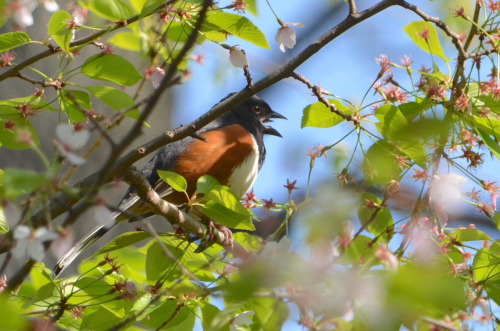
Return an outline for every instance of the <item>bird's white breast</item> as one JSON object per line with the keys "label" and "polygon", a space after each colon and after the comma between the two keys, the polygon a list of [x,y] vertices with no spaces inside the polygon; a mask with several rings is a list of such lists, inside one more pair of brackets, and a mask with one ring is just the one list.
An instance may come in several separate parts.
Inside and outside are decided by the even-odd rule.
{"label": "bird's white breast", "polygon": [[233,169],[232,175],[229,177],[227,186],[239,197],[243,197],[250,189],[254,184],[258,174],[259,168],[259,153],[258,146],[256,142],[254,137],[252,135],[253,145],[254,146],[253,150],[240,165]]}

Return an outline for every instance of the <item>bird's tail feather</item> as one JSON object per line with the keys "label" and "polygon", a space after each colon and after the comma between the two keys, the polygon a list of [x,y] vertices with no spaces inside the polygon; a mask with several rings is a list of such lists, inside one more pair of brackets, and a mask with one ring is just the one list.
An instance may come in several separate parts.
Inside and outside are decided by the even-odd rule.
{"label": "bird's tail feather", "polygon": [[59,260],[56,264],[54,268],[54,272],[56,277],[60,274],[80,255],[84,252],[90,247],[98,240],[113,228],[115,226],[108,227],[101,225],[93,229],[87,236],[82,239],[77,243],[63,256]]}

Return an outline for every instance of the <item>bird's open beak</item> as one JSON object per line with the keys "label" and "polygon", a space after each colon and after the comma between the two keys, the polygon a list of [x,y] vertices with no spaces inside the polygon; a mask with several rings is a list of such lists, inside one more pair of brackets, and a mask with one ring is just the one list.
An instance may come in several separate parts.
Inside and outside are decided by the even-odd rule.
{"label": "bird's open beak", "polygon": [[[266,123],[272,122],[272,119],[287,119],[286,117],[276,112],[272,111],[267,119],[263,122]],[[278,136],[278,137],[282,137],[280,133],[275,129],[269,126],[265,126],[267,127],[264,127],[264,134]]]}
{"label": "bird's open beak", "polygon": [[272,122],[272,119],[287,119],[286,117],[276,112],[272,111],[271,112],[268,118],[268,119],[265,120],[264,123],[271,122]]}
{"label": "bird's open beak", "polygon": [[275,129],[269,126],[265,127],[264,128],[264,135],[272,135],[280,137],[282,137],[280,133]]}

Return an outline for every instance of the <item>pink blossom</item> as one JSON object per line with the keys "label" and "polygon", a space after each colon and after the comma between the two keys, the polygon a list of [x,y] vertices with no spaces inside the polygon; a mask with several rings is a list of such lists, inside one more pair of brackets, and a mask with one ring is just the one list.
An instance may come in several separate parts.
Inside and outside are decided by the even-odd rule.
{"label": "pink blossom", "polygon": [[294,27],[302,28],[304,25],[300,23],[285,23],[287,24],[282,24],[282,27],[278,30],[275,38],[279,45],[281,51],[285,53],[285,47],[291,49],[296,45],[296,34],[294,30],[289,26],[296,26]]}
{"label": "pink blossom", "polygon": [[22,28],[25,28],[29,26],[33,25],[34,21],[32,14],[36,7],[37,7],[37,3],[33,0],[14,0],[10,5],[13,14],[13,18],[18,25]]}

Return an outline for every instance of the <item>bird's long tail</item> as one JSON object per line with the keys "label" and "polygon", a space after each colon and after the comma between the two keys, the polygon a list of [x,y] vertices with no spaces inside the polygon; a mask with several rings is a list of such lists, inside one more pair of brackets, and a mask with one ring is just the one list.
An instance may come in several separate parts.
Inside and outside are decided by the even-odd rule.
{"label": "bird's long tail", "polygon": [[113,228],[115,226],[108,227],[101,225],[93,229],[87,236],[82,239],[77,243],[63,256],[59,260],[56,264],[54,268],[54,272],[56,277],[64,271],[73,261],[90,247],[98,240]]}

